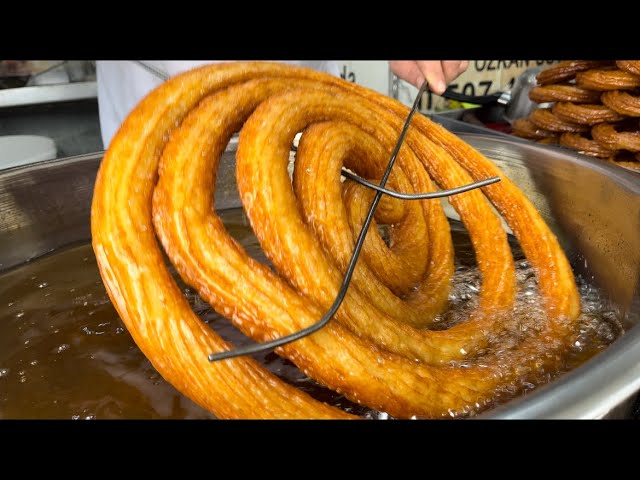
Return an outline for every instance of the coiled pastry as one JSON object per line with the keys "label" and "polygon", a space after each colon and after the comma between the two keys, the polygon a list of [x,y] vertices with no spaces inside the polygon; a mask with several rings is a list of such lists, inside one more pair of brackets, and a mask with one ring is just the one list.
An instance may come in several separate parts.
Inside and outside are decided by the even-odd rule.
{"label": "coiled pastry", "polygon": [[604,67],[612,64],[614,62],[608,61],[578,60],[562,61],[546,69],[537,74],[536,79],[539,85],[545,85],[554,84],[571,80],[576,77],[576,73],[592,69]]}
{"label": "coiled pastry", "polygon": [[592,103],[600,101],[600,93],[595,91],[581,88],[574,85],[546,85],[532,88],[529,94],[529,98],[535,103],[557,102]]}
{"label": "coiled pastry", "polygon": [[558,102],[552,108],[552,112],[559,118],[567,122],[571,122],[575,124],[591,126],[603,122],[613,122],[623,120],[624,116],[604,105],[580,105],[567,102]]}
{"label": "coiled pastry", "polygon": [[554,113],[551,108],[541,108],[534,111],[530,114],[529,119],[533,124],[545,130],[556,132],[583,132],[589,130],[589,126],[565,120]]}
{"label": "coiled pastry", "polygon": [[561,135],[559,139],[560,145],[573,149],[585,155],[601,158],[609,158],[614,154],[614,150],[612,150],[603,146],[599,143],[588,137],[585,134],[573,133],[568,132]]}
{"label": "coiled pastry", "polygon": [[634,95],[628,92],[615,90],[613,91],[609,91],[602,93],[601,100],[603,104],[620,114],[632,117],[640,117],[640,95]]}
{"label": "coiled pastry", "polygon": [[614,70],[594,69],[576,74],[576,85],[585,89],[600,91],[617,90],[625,90],[640,87],[640,76],[635,75],[626,71],[620,70]]}
{"label": "coiled pastry", "polygon": [[591,133],[595,141],[605,148],[615,151],[620,150],[625,150],[633,152],[640,152],[640,132],[636,129],[629,131],[625,131],[624,127],[622,127],[612,124],[603,123],[603,124],[596,125],[592,128]]}
{"label": "coiled pastry", "polygon": [[557,137],[558,133],[548,130],[542,129],[526,118],[515,119],[512,125],[513,134],[523,138],[538,140]]}
{"label": "coiled pastry", "polygon": [[616,64],[618,68],[629,73],[640,76],[640,61],[618,60]]}
{"label": "coiled pastry", "polygon": [[[317,321],[335,297],[346,257],[350,254],[362,209],[371,193],[340,182],[340,165],[345,162],[360,174],[375,178],[386,163],[409,110],[402,104],[367,89],[313,70],[264,62],[241,62],[205,66],[172,78],[149,94],[128,116],[107,151],[97,177],[92,206],[92,242],[106,290],[135,341],[161,375],[191,399],[221,418],[351,418],[345,412],[320,402],[276,377],[249,357],[209,363],[206,355],[232,347],[197,318],[167,269],[156,235],[178,272],[210,304],[248,336],[261,341],[291,333]],[[413,298],[393,295],[409,286],[392,278],[390,287],[367,284],[374,274],[384,277],[387,265],[367,264],[357,268],[353,285],[334,320],[319,332],[276,350],[312,378],[353,400],[398,417],[437,417],[485,407],[500,396],[501,388],[527,378],[537,382],[555,368],[571,339],[580,305],[573,274],[558,242],[531,203],[495,165],[464,142],[422,115],[415,115],[393,175],[396,187],[422,191],[438,187],[446,188],[497,175],[503,179],[498,184],[450,198],[469,231],[483,276],[480,303],[468,320],[446,331],[425,331],[391,315],[398,304],[410,309]],[[513,261],[504,231],[488,200],[503,214],[536,272],[549,320],[498,359],[483,354],[498,338],[515,293]],[[432,313],[443,309],[452,268],[451,240],[438,202],[421,201],[398,216],[415,226],[426,260],[417,267],[418,292]],[[231,135],[240,129],[236,174],[242,203],[258,239],[277,271],[250,258],[227,232],[212,206],[217,163]],[[298,131],[303,131],[294,181],[295,198],[287,170],[291,141]],[[405,266],[407,257],[397,248],[394,262]],[[398,234],[410,242],[414,237],[406,231]],[[371,244],[369,255],[382,246]],[[353,198],[346,207],[342,195]]]}

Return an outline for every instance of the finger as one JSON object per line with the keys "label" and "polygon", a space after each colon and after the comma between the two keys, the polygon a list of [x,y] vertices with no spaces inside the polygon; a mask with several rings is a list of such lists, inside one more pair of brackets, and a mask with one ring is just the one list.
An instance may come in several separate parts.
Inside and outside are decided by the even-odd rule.
{"label": "finger", "polygon": [[407,81],[419,89],[424,80],[424,76],[415,61],[390,61],[389,65],[393,73],[401,79]]}
{"label": "finger", "polygon": [[425,79],[427,80],[430,90],[439,95],[445,92],[446,84],[445,75],[442,68],[442,63],[439,61],[416,61],[417,64]]}
{"label": "finger", "polygon": [[[468,62],[458,61],[443,61],[442,66],[445,78],[446,83],[449,84],[455,79],[463,72],[466,70],[466,66],[468,66]],[[467,65],[462,65],[467,62]]]}

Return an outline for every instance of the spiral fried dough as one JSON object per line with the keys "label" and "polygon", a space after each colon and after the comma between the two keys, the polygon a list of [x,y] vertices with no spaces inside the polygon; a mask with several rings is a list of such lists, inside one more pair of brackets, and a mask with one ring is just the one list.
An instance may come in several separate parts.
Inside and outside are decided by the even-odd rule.
{"label": "spiral fried dough", "polygon": [[[506,310],[512,305],[515,289],[513,265],[506,238],[501,232],[500,224],[482,195],[462,195],[451,200],[470,232],[483,276],[480,308],[492,314],[479,316],[476,321],[459,325],[445,332],[415,331],[387,318],[397,309],[403,310],[402,302],[387,293],[375,276],[364,271],[354,279],[355,289],[349,291],[342,307],[344,317],[339,313],[337,317],[353,330],[392,351],[428,362],[448,362],[462,350],[476,351],[480,326],[489,330],[500,325],[495,322],[495,313]],[[272,152],[280,135],[275,128],[264,144],[245,142],[237,153],[238,185],[240,193],[253,201],[247,212],[259,211],[264,213],[254,220],[252,213],[247,213],[257,233],[268,227],[261,222],[269,218],[269,242],[264,242],[263,248],[272,262],[287,279],[327,310],[337,295],[343,276],[297,214],[296,201],[287,186],[286,170],[282,167],[280,176],[274,175],[274,165],[254,162],[255,153],[247,154],[244,147],[251,144],[254,152],[261,151],[264,158],[283,158]],[[295,104],[305,107],[295,110],[288,104],[274,105],[276,99],[263,103],[245,125],[243,135],[256,123],[264,125],[265,118],[284,118],[282,125],[302,126],[320,105],[319,118],[334,106],[336,119],[348,121],[377,137],[347,135],[351,143],[360,140],[355,152],[357,158],[373,155],[380,170],[384,167],[385,152],[393,148],[395,131],[385,125],[368,126],[366,119],[372,112],[347,98],[336,101],[339,96],[311,92],[303,99],[296,99]],[[471,180],[460,167],[453,167],[444,150],[429,146],[435,158],[433,170],[440,185],[452,185]],[[327,216],[314,216],[314,223],[325,223],[325,230],[350,230],[345,212],[335,208],[328,210]],[[343,239],[333,250],[342,269],[346,268],[355,240],[328,235],[325,246]],[[326,185],[326,202],[333,193],[335,200],[340,200],[339,165],[333,164],[333,185]],[[429,294],[418,293],[415,299],[410,296],[407,303],[418,306],[424,302],[430,305]],[[374,150],[364,147],[377,140],[388,148]],[[390,335],[402,338],[404,344],[401,351],[396,343],[387,341]],[[299,189],[318,187],[314,181],[307,186],[299,185]],[[294,239],[289,233],[293,229],[299,233]],[[274,214],[283,211],[292,212],[287,216]],[[313,169],[314,173],[321,170],[321,166]],[[343,112],[348,104],[348,116]],[[447,264],[447,277],[451,273]],[[366,291],[371,296],[361,295]]]}
{"label": "spiral fried dough", "polygon": [[570,61],[564,61],[550,67],[540,72],[536,77],[537,82],[541,85],[555,84],[573,79],[578,72],[606,66],[612,64],[612,62],[608,61],[572,60]]}
{"label": "spiral fried dough", "polygon": [[573,149],[583,154],[599,158],[609,158],[614,152],[612,149],[606,148],[592,139],[588,138],[583,134],[569,133],[561,134],[559,144]]}
{"label": "spiral fried dough", "polygon": [[625,90],[640,87],[640,76],[635,75],[626,71],[618,70],[604,70],[594,69],[576,74],[576,85],[585,89],[600,91],[617,90]]}
{"label": "spiral fried dough", "polygon": [[[448,283],[453,271],[453,249],[446,231],[447,220],[437,202],[400,202],[405,211],[403,217],[395,220],[388,248],[373,226],[367,235],[362,254],[366,261],[358,265],[351,283],[367,297],[368,301],[392,318],[418,326],[428,324],[447,303]],[[294,188],[306,222],[320,241],[325,251],[329,252],[341,272],[346,270],[364,214],[371,204],[371,191],[348,181],[344,185],[339,182],[341,165],[357,169],[361,175],[374,178],[379,176],[384,165],[386,152],[375,139],[350,124],[315,124],[307,129],[300,144],[294,172]],[[398,168],[390,180],[402,191],[431,191],[434,187],[421,164],[410,150],[403,149],[398,159]],[[320,303],[328,307],[332,301],[330,296],[336,294],[342,273],[331,275],[335,290]],[[401,300],[390,293],[386,287],[398,285],[394,293],[400,288],[405,295],[410,288],[412,292]],[[312,252],[323,255],[315,244],[304,256]],[[415,265],[420,265],[421,274],[414,277]],[[308,147],[320,141],[324,148]],[[322,280],[315,278],[315,283],[326,286]],[[311,294],[319,290],[311,286],[308,290]],[[335,209],[327,209],[325,205],[336,205]],[[315,188],[318,183],[324,185],[323,189]],[[409,279],[403,277],[407,271]]]}
{"label": "spiral fried dough", "polygon": [[600,93],[595,91],[581,88],[574,85],[547,85],[535,87],[529,92],[529,97],[532,101],[537,103],[556,102],[560,101],[564,102],[585,103],[594,103],[600,101]]}
{"label": "spiral fried dough", "polygon": [[618,60],[615,65],[622,70],[632,74],[640,76],[640,61],[633,61]]}
{"label": "spiral fried dough", "polygon": [[[197,318],[170,275],[154,236],[153,228],[178,272],[217,310],[253,339],[265,340],[296,331],[317,321],[324,313],[324,300],[331,297],[340,265],[311,233],[314,222],[305,223],[294,199],[286,167],[293,134],[304,129],[300,158],[317,158],[327,136],[352,159],[343,162],[375,179],[406,117],[407,107],[366,89],[311,70],[275,64],[237,62],[203,67],[173,78],[154,90],[131,112],[108,149],[97,177],[92,208],[92,240],[100,271],[112,301],[139,347],[163,376],[186,395],[221,418],[348,418],[348,414],[315,400],[274,376],[249,358],[209,363],[206,354],[231,347]],[[455,204],[470,232],[477,255],[490,263],[482,268],[483,289],[492,281],[499,292],[486,292],[475,317],[447,331],[420,331],[386,314],[379,304],[370,303],[362,284],[354,285],[334,321],[317,333],[277,349],[308,375],[353,400],[399,417],[432,417],[488,404],[499,396],[501,386],[557,368],[559,352],[567,346],[580,305],[572,272],[557,241],[530,202],[493,164],[469,146],[423,116],[415,116],[393,181],[400,187],[431,188],[429,176],[418,172],[419,162],[442,188],[499,174],[503,181],[484,190],[511,228],[536,271],[549,318],[536,335],[526,337],[499,360],[489,354],[480,362],[460,368],[442,361],[466,357],[458,349],[466,332],[470,346],[491,343],[482,330],[500,328],[489,312],[500,318],[513,300],[512,258],[502,252],[505,236],[495,228],[497,219],[479,191],[463,193]],[[231,135],[241,128],[237,176],[243,205],[265,252],[285,279],[251,258],[226,232],[212,207],[217,163]],[[439,311],[450,270],[450,240],[441,234],[444,219],[437,207],[421,201],[418,208],[395,215],[413,221],[428,237],[424,274],[421,266],[415,275],[423,285],[442,296],[430,308]],[[358,223],[358,208],[344,219],[345,208],[327,204],[329,220]],[[309,191],[309,182],[298,177],[296,190]],[[309,274],[325,278],[319,291],[311,291],[317,283]],[[374,264],[369,275],[386,276]],[[364,153],[374,153],[375,159],[360,162]],[[344,240],[352,246],[352,230]],[[339,175],[330,190],[334,196]],[[400,265],[405,257],[396,249]],[[312,169],[313,160],[301,160]],[[368,320],[367,312],[380,314]]]}
{"label": "spiral fried dough", "polygon": [[640,117],[640,96],[631,94],[623,91],[610,91],[602,93],[601,100],[603,104],[622,115],[625,115],[633,117]]}
{"label": "spiral fried dough", "polygon": [[515,119],[512,125],[513,134],[520,137],[537,140],[539,139],[554,138],[558,136],[557,132],[554,132],[540,128],[528,119],[525,118]]}
{"label": "spiral fried dough", "polygon": [[588,126],[579,124],[565,120],[556,115],[550,108],[546,108],[542,109],[537,109],[530,114],[529,119],[534,125],[542,129],[554,132],[581,132],[590,130]]}
{"label": "spiral fried dough", "polygon": [[633,152],[640,152],[640,131],[619,131],[621,129],[615,125],[602,123],[593,127],[591,133],[595,141],[596,141],[603,147],[613,151],[620,150],[625,150]]}
{"label": "spiral fried dough", "polygon": [[555,104],[552,108],[552,113],[562,120],[576,124],[590,126],[604,122],[615,122],[623,119],[625,117],[604,105],[578,105],[567,102],[562,102]]}

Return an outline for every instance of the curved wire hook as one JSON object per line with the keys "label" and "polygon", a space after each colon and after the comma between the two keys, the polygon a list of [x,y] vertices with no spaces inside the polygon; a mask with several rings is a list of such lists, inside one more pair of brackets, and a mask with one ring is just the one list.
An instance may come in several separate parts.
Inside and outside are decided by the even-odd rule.
{"label": "curved wire hook", "polygon": [[462,186],[440,191],[411,194],[403,193],[388,189],[386,189],[379,185],[370,182],[363,178],[348,171],[343,168],[342,175],[362,185],[392,197],[404,200],[409,200],[432,199],[450,196],[466,192],[478,188],[490,185],[500,181],[500,177],[492,177],[475,182]]}

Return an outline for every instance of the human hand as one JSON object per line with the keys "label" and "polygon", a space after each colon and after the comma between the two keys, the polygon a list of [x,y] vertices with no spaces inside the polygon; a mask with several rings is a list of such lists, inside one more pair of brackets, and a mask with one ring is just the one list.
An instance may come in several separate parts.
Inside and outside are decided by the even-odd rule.
{"label": "human hand", "polygon": [[460,75],[468,68],[469,61],[457,61],[451,60],[449,61],[389,61],[390,68],[395,75],[419,88],[425,79],[427,80],[429,89],[440,96],[445,90],[448,84]]}
{"label": "human hand", "polygon": [[28,65],[28,61],[18,60],[0,60],[0,76],[15,76],[24,75],[24,71]]}

